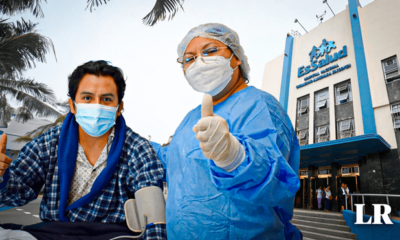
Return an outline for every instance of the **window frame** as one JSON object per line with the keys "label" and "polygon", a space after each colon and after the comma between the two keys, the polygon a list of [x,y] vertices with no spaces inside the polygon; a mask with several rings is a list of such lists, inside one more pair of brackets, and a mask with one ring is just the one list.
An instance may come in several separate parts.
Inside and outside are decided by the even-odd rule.
{"label": "window frame", "polygon": [[[382,68],[384,77],[386,83],[389,83],[395,81],[400,80],[400,69],[399,62],[397,56],[398,55],[394,55],[394,56],[388,58],[381,61]],[[394,60],[395,60],[395,64],[398,66],[396,67],[392,70],[387,71],[385,67],[389,65],[384,65],[388,62]],[[397,75],[388,78],[387,76],[387,72],[392,72],[394,73],[397,68]]]}
{"label": "window frame", "polygon": [[[335,85],[335,105],[340,105],[345,103],[352,102],[352,92],[351,83],[350,81],[346,81]],[[347,101],[344,101],[345,100]]]}
{"label": "window frame", "polygon": [[[321,109],[325,109],[329,108],[329,88],[328,88],[321,90],[315,93],[315,104],[314,102],[315,107],[315,111],[320,111]],[[323,98],[321,100],[321,96],[322,94]],[[326,101],[322,104],[320,103],[324,101]]]}
{"label": "window frame", "polygon": [[[340,121],[337,122],[337,139],[341,139],[355,136],[355,129],[354,122],[354,118],[349,118],[351,119],[347,119]],[[349,121],[349,127],[345,129],[342,130],[342,125],[340,125],[344,122],[346,122]],[[346,137],[346,134],[350,134],[350,136]],[[345,135],[345,137],[341,137],[344,135]]]}
{"label": "window frame", "polygon": [[[301,146],[308,145],[309,143],[309,138],[308,129],[303,129],[305,130],[301,130],[297,131],[297,135],[296,133],[298,139],[300,147]],[[304,133],[304,137],[300,138],[300,134],[301,134]],[[301,144],[304,143],[306,144]]]}
{"label": "window frame", "polygon": [[[297,105],[297,116],[303,116],[309,114],[309,111],[310,99],[309,95],[306,96],[298,98]],[[304,106],[303,105],[303,101],[306,100],[307,100],[307,105],[305,109],[305,111],[303,111]]]}

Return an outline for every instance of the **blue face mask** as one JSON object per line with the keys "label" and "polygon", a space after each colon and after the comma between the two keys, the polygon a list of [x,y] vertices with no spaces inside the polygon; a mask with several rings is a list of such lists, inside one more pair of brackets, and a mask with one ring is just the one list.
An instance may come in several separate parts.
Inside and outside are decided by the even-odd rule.
{"label": "blue face mask", "polygon": [[76,120],[83,130],[89,135],[94,137],[98,137],[104,135],[111,127],[115,125],[116,113],[118,109],[119,105],[116,107],[112,107],[106,106],[99,104],[81,104],[83,103],[78,104],[74,103],[77,107],[77,111],[75,115]]}

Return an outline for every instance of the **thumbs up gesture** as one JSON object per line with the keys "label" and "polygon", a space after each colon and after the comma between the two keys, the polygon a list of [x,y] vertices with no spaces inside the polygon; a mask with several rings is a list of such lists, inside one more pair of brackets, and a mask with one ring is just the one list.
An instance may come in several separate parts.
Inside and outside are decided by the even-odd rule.
{"label": "thumbs up gesture", "polygon": [[6,152],[7,136],[5,133],[3,133],[0,139],[0,177],[2,177],[6,170],[9,166],[9,165],[12,161],[10,158],[5,155]]}
{"label": "thumbs up gesture", "polygon": [[228,125],[225,119],[213,113],[213,103],[211,95],[206,94],[203,99],[201,110],[201,118],[194,127],[193,130],[196,134],[196,138],[200,141],[200,147],[205,157],[214,161],[217,166],[227,171],[233,171],[240,163],[244,157],[244,151],[241,151],[240,161],[233,162],[237,160],[238,154],[243,147],[235,137],[230,133]]}

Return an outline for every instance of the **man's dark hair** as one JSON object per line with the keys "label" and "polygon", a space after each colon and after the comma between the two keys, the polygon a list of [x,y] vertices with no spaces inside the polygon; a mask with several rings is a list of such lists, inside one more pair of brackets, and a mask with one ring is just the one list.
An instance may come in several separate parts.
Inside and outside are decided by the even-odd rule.
{"label": "man's dark hair", "polygon": [[68,84],[69,89],[68,90],[68,96],[75,102],[75,97],[79,84],[81,80],[85,74],[92,74],[98,76],[111,76],[114,80],[117,87],[118,95],[118,103],[120,103],[124,96],[125,88],[126,90],[126,85],[122,70],[119,68],[111,65],[106,61],[101,60],[97,61],[90,61],[82,65],[78,66],[68,78],[69,83]]}

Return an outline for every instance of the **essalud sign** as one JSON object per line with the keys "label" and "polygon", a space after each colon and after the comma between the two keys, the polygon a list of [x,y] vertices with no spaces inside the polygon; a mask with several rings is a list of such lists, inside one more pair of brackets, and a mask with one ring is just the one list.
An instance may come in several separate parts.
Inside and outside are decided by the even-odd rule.
{"label": "essalud sign", "polygon": [[[333,50],[331,49],[336,49],[335,41],[326,41],[326,39],[323,39],[322,43],[318,49],[315,45],[309,54],[310,58],[310,65],[306,66],[302,66],[298,68],[298,76],[299,78],[319,69],[329,65],[331,63],[335,62],[340,59],[347,57],[347,47],[345,44],[341,50],[331,55],[329,53]],[[308,82],[306,82],[297,86],[299,88],[321,79],[332,75],[342,71],[351,67],[350,63],[340,68],[337,63],[336,65],[327,68],[322,70],[321,73],[324,74],[320,76],[319,72],[313,74],[303,79]],[[334,70],[331,73],[330,70]],[[312,78],[314,79],[307,81]],[[321,59],[317,59],[321,57]]]}

